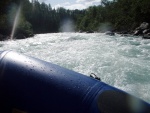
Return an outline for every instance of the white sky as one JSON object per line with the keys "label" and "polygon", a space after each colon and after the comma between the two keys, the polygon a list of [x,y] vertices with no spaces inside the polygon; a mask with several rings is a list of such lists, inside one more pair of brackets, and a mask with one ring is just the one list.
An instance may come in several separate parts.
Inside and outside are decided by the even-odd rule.
{"label": "white sky", "polygon": [[50,4],[51,4],[52,8],[65,7],[63,8],[70,9],[84,9],[90,6],[95,5],[99,5],[101,0],[38,0],[40,3],[45,2],[43,3]]}

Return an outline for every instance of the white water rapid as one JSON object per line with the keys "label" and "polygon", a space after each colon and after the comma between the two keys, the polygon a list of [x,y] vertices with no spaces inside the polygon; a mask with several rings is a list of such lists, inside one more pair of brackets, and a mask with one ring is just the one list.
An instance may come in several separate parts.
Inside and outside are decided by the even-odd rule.
{"label": "white water rapid", "polygon": [[20,40],[0,41],[0,51],[9,50],[17,51],[26,55],[31,56],[53,63],[61,66],[89,76],[91,72],[94,73],[101,78],[102,81],[113,86],[121,89],[146,101],[150,103],[150,40],[144,40],[139,37],[125,37],[117,35],[115,36],[108,36],[104,34],[100,33],[94,33],[90,34],[84,33],[54,33],[50,34],[40,34],[33,36],[35,37]]}

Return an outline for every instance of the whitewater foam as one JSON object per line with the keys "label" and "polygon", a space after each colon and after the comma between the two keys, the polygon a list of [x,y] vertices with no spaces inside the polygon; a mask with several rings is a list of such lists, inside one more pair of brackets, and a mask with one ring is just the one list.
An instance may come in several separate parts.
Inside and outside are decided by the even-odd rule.
{"label": "whitewater foam", "polygon": [[100,33],[94,33],[90,34],[82,33],[52,33],[50,34],[40,34],[33,36],[35,37],[20,40],[4,41],[0,42],[0,51],[7,50],[11,50],[15,51],[31,56],[53,63],[89,76],[91,72],[94,73],[102,79],[102,81],[126,91],[138,97],[143,99],[148,102],[150,102],[150,62],[150,40],[143,40],[139,37],[125,37],[117,35],[115,36],[108,36],[104,34]]}

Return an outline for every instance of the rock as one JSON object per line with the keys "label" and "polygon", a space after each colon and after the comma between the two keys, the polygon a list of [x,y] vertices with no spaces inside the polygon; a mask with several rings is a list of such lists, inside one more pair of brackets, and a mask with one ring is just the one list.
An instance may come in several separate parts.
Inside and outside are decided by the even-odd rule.
{"label": "rock", "polygon": [[136,30],[134,33],[135,36],[138,36],[143,34],[143,30]]}
{"label": "rock", "polygon": [[86,31],[86,33],[94,33],[94,31],[92,30],[88,30],[90,31]]}
{"label": "rock", "polygon": [[140,29],[144,29],[142,30],[148,29],[149,25],[149,23],[145,22],[144,22],[140,25]]}
{"label": "rock", "polygon": [[130,37],[133,35],[129,34],[121,34],[121,36],[127,37],[131,36]]}
{"label": "rock", "polygon": [[146,34],[148,35],[145,35],[141,38],[146,39],[150,39],[150,34]]}
{"label": "rock", "polygon": [[26,37],[22,34],[18,34],[16,37],[16,39],[25,39]]}
{"label": "rock", "polygon": [[81,30],[79,30],[79,33],[83,33],[83,31]]}
{"label": "rock", "polygon": [[150,33],[150,29],[145,29],[144,31],[143,29],[143,34],[145,34]]}
{"label": "rock", "polygon": [[114,36],[116,34],[114,32],[108,31],[104,33],[107,35]]}
{"label": "rock", "polygon": [[149,23],[145,22],[144,22],[142,23],[141,24],[141,25],[135,29],[134,33],[132,33],[136,36],[143,35],[144,34],[148,34],[146,33],[150,32],[149,27]]}
{"label": "rock", "polygon": [[29,37],[33,37],[35,35],[33,34],[29,34]]}
{"label": "rock", "polygon": [[122,31],[121,34],[125,34],[123,35],[128,34],[130,33],[127,31]]}

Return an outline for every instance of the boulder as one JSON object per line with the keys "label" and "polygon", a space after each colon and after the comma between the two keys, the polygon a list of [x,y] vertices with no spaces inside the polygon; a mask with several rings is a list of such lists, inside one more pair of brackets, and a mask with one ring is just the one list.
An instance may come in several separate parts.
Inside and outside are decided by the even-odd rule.
{"label": "boulder", "polygon": [[116,34],[114,32],[108,31],[104,33],[107,35],[114,36]]}
{"label": "boulder", "polygon": [[90,30],[86,31],[86,33],[94,33],[94,31],[93,30]]}
{"label": "boulder", "polygon": [[22,34],[18,34],[16,37],[16,39],[25,39],[26,37]]}
{"label": "boulder", "polygon": [[148,29],[149,25],[149,23],[145,22],[144,22],[139,26],[141,30],[142,28],[143,30]]}
{"label": "boulder", "polygon": [[135,36],[138,36],[143,34],[143,30],[139,29],[140,30],[136,30],[134,33]]}
{"label": "boulder", "polygon": [[24,37],[27,37],[25,38],[29,37],[33,37],[34,35],[35,34],[30,34]]}
{"label": "boulder", "polygon": [[81,30],[79,30],[79,33],[83,33],[83,31]]}
{"label": "boulder", "polygon": [[141,25],[135,29],[133,34],[136,36],[147,34],[149,31],[150,33],[149,27],[149,23],[145,22],[141,23]]}
{"label": "boulder", "polygon": [[147,34],[150,33],[150,29],[145,29],[144,31],[143,29],[143,34]]}
{"label": "boulder", "polygon": [[150,35],[145,35],[141,38],[146,39],[150,39]]}

